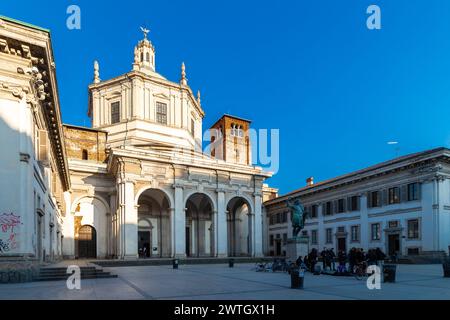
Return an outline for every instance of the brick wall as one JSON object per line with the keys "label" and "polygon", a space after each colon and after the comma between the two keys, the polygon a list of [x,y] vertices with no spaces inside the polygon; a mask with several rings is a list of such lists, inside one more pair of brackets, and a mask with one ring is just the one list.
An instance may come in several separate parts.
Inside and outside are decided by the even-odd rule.
{"label": "brick wall", "polygon": [[76,127],[72,126],[64,125],[64,133],[67,155],[69,159],[73,159],[86,160],[85,157],[90,161],[105,162],[107,156],[106,153],[106,149],[107,133],[102,131],[92,130],[94,129]]}

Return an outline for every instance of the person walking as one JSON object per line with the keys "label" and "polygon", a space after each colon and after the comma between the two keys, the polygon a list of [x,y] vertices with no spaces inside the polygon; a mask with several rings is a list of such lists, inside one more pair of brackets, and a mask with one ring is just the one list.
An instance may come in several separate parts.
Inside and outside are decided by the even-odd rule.
{"label": "person walking", "polygon": [[334,271],[336,271],[335,265],[335,261],[336,255],[334,251],[334,248],[332,248],[329,250],[329,254],[330,268]]}
{"label": "person walking", "polygon": [[324,247],[322,252],[321,253],[322,262],[323,266],[323,270],[326,270],[327,264],[327,249],[328,248]]}

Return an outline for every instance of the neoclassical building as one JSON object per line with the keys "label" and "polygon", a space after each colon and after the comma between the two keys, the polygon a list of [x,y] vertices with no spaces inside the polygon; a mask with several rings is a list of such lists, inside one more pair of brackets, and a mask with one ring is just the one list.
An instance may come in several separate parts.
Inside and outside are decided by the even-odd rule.
{"label": "neoclassical building", "polygon": [[432,259],[437,261],[448,252],[450,244],[450,150],[446,148],[438,148],[400,157],[363,169],[317,183],[311,178],[307,180],[307,185],[277,198],[266,201],[264,205],[268,238],[264,241],[264,251],[269,256],[283,256],[287,250],[287,239],[292,236],[292,227],[289,210],[286,205],[286,200],[290,198],[301,199],[308,214],[302,234],[309,238],[310,249],[315,248],[320,252],[324,248],[334,248],[335,252],[342,250],[347,251],[353,247],[362,248],[367,251],[372,248],[379,248],[390,255],[395,254],[411,261],[424,261]]}
{"label": "neoclassical building", "polygon": [[[145,33],[132,52],[131,72],[106,80],[101,79],[99,62],[95,62],[93,82],[89,87],[88,114],[92,122],[92,128],[62,125],[60,115],[50,36],[47,30],[2,17],[0,22],[0,86],[2,90],[0,116],[9,122],[1,124],[2,133],[14,135],[8,146],[14,153],[1,154],[1,168],[14,168],[10,172],[2,170],[0,214],[20,216],[20,223],[13,228],[20,240],[8,252],[9,257],[26,257],[40,261],[58,258],[105,258],[128,259],[160,257],[216,257],[239,256],[257,257],[263,255],[263,232],[262,203],[273,190],[262,184],[271,174],[252,164],[249,134],[250,121],[226,114],[207,130],[213,143],[204,151],[202,122],[205,115],[199,93],[195,96],[189,87],[184,64],[177,82],[170,81],[156,71],[155,49]],[[21,177],[16,185],[14,177]],[[6,255],[0,250],[0,258]]]}

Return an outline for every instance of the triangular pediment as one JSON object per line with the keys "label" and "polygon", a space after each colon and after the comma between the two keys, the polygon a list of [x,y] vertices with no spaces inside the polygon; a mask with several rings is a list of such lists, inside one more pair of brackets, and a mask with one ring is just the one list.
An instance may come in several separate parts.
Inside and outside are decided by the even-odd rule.
{"label": "triangular pediment", "polygon": [[155,97],[164,99],[169,100],[170,98],[169,96],[163,93],[157,93],[152,95]]}

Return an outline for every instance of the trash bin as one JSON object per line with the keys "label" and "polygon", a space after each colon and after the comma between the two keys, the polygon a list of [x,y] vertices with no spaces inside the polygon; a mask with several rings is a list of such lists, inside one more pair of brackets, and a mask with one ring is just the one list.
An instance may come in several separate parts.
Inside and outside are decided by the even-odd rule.
{"label": "trash bin", "polygon": [[229,267],[232,268],[234,267],[234,259],[229,259]]}
{"label": "trash bin", "polygon": [[384,282],[390,282],[394,283],[396,278],[396,265],[389,265],[389,264],[383,266],[383,276]]}
{"label": "trash bin", "polygon": [[450,277],[450,260],[445,260],[447,261],[444,261],[443,265],[444,277]]}
{"label": "trash bin", "polygon": [[295,289],[300,288],[300,283],[299,270],[297,269],[293,269],[295,270],[291,270],[291,288]]}
{"label": "trash bin", "polygon": [[173,259],[173,269],[178,269],[178,265],[179,263],[178,259]]}

